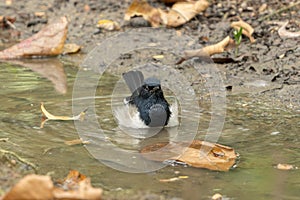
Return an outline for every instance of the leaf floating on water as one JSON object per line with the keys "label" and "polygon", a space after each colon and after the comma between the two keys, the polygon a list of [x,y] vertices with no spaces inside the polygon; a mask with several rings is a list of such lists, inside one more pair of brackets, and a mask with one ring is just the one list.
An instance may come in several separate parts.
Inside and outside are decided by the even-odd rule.
{"label": "leaf floating on water", "polygon": [[63,142],[66,143],[64,144],[71,146],[81,144],[85,145],[83,144],[90,144],[90,142],[89,141],[85,141],[80,138],[81,139],[77,139]]}
{"label": "leaf floating on water", "polygon": [[[190,166],[198,168],[204,168],[212,170],[223,171],[227,171],[235,165],[238,154],[230,147],[218,144],[214,144],[198,140],[194,140],[187,148],[188,144],[183,142],[179,143],[159,143],[151,145],[144,147],[141,151],[142,155],[148,159],[156,161],[174,160],[188,164]],[[208,153],[203,152],[203,150],[207,150]],[[183,152],[179,155],[178,154],[179,152]]]}
{"label": "leaf floating on water", "polygon": [[29,38],[26,39],[15,45],[0,52],[0,59],[28,58],[28,57],[51,56],[55,56],[61,54],[63,50],[64,43],[66,39],[67,35],[67,31],[68,21],[66,17],[62,17],[57,21],[52,23],[46,26],[37,33]]}
{"label": "leaf floating on water", "polygon": [[84,119],[87,109],[83,111],[78,115],[70,117],[68,116],[56,116],[48,112],[45,108],[43,102],[41,104],[41,110],[44,117],[42,120],[41,125],[40,127],[43,128],[45,122],[49,120],[54,120],[69,121],[74,120],[72,121],[77,120],[84,120]]}
{"label": "leaf floating on water", "polygon": [[284,170],[290,170],[297,169],[297,167],[292,166],[294,165],[286,164],[281,164],[279,163],[276,167],[277,169]]}
{"label": "leaf floating on water", "polygon": [[217,193],[212,196],[212,200],[222,200],[223,198],[221,194]]}

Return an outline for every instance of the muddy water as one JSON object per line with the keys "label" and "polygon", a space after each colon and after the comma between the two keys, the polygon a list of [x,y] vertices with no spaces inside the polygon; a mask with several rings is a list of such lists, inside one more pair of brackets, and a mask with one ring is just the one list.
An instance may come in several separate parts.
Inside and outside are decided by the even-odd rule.
{"label": "muddy water", "polygon": [[[79,138],[73,122],[48,121],[41,130],[40,125],[41,119],[40,102],[44,102],[46,107],[49,111],[58,115],[72,115],[72,90],[77,71],[74,66],[64,66],[66,82],[62,78],[58,78],[62,83],[64,89],[60,89],[51,83],[51,78],[45,78],[47,73],[10,64],[0,63],[0,69],[1,88],[0,95],[1,104],[0,127],[0,137],[9,138],[10,143],[1,143],[1,148],[15,152],[21,156],[38,165],[40,174],[50,174],[55,178],[64,177],[70,169],[76,169],[92,178],[93,185],[102,187],[112,192],[123,191],[124,195],[135,193],[139,191],[148,191],[165,196],[169,198],[176,197],[184,199],[207,199],[215,193],[220,193],[229,198],[238,199],[297,199],[300,195],[299,189],[300,185],[300,175],[298,170],[290,171],[281,171],[274,168],[277,163],[287,163],[299,166],[300,158],[300,138],[299,134],[300,126],[299,113],[294,113],[283,109],[279,109],[276,102],[266,102],[247,96],[228,96],[226,123],[223,132],[218,142],[235,148],[241,155],[238,167],[228,172],[216,172],[203,169],[196,169],[180,166],[162,168],[154,172],[137,174],[121,172],[106,166],[93,157],[83,145],[67,146],[63,142]],[[117,147],[131,150],[139,148],[143,140],[136,139],[132,140],[117,134],[115,130],[116,123],[111,112],[111,98],[112,84],[117,79],[112,75],[108,75],[99,82],[97,89],[95,110],[98,121],[106,131],[103,140],[112,141]],[[201,111],[201,120],[198,138],[203,138],[210,118],[209,108],[204,102]],[[159,179],[175,177],[179,175],[189,177],[173,183],[160,183]],[[88,112],[88,117],[92,114]]]}

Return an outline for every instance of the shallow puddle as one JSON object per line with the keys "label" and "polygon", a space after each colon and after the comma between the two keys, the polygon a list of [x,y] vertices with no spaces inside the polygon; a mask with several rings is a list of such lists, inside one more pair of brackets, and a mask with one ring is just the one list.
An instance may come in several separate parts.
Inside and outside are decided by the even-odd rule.
{"label": "shallow puddle", "polygon": [[[107,165],[118,168],[119,164],[115,165],[115,149],[124,149],[129,152],[136,152],[144,145],[158,141],[170,139],[171,133],[162,133],[150,138],[142,139],[134,138],[117,130],[117,125],[112,113],[112,105],[119,105],[118,103],[126,94],[115,95],[113,99],[111,94],[118,77],[108,74],[102,77],[96,89],[95,98],[87,95],[86,99],[95,99],[95,108],[88,104],[81,107],[88,107],[87,120],[93,118],[98,120],[85,127],[86,134],[80,132],[80,136],[92,143],[85,146],[80,145],[68,146],[63,142],[80,138],[73,122],[67,121],[49,121],[45,123],[44,128],[40,129],[41,116],[40,105],[43,101],[48,111],[57,115],[72,115],[72,102],[81,100],[72,97],[73,86],[78,69],[72,66],[65,66],[64,69],[67,80],[64,94],[64,90],[59,90],[40,71],[9,64],[0,63],[1,95],[0,138],[9,138],[9,143],[1,142],[1,148],[15,152],[21,156],[38,165],[40,174],[50,174],[56,178],[63,178],[70,169],[75,169],[90,177],[94,185],[110,191],[148,191],[170,197],[177,197],[185,199],[207,199],[215,193],[220,193],[232,199],[295,199],[299,198],[300,175],[298,170],[281,171],[273,167],[279,163],[287,163],[299,166],[300,158],[300,118],[299,113],[279,109],[276,103],[266,103],[254,97],[244,96],[227,96],[227,113],[223,132],[218,141],[219,143],[233,147],[241,156],[237,168],[233,169],[228,172],[219,172],[180,166],[168,166],[153,172],[145,173],[126,173],[113,169]],[[210,120],[210,112],[208,102],[204,101],[200,105],[200,123],[197,138],[203,139]],[[184,134],[193,134],[194,119],[197,118],[197,113],[189,113],[181,116],[193,125],[187,124],[180,132]],[[93,153],[88,152],[90,146],[94,145],[99,152],[103,147],[106,151],[98,154],[105,157],[103,163],[94,158]],[[189,176],[176,182],[162,183],[158,180],[180,176]],[[99,134],[94,125],[99,123],[104,134]],[[108,149],[100,144],[113,143],[112,149]],[[168,99],[172,102],[172,92],[167,94]],[[98,79],[97,75],[91,75],[90,79]]]}

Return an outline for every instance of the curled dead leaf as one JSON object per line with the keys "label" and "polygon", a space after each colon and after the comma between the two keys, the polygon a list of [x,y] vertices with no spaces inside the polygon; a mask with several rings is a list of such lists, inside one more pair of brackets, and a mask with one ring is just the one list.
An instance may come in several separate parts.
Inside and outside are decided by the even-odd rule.
{"label": "curled dead leaf", "polygon": [[231,25],[231,27],[237,30],[240,30],[240,28],[243,28],[242,33],[243,35],[247,36],[250,40],[251,43],[254,43],[255,41],[255,40],[252,35],[254,32],[254,30],[251,25],[247,23],[241,19],[240,20],[236,22],[232,22]]}
{"label": "curled dead leaf", "polygon": [[215,54],[222,53],[227,50],[235,46],[235,42],[228,36],[221,41],[215,44],[201,48],[202,49],[191,50],[187,50],[183,52],[183,58],[176,64],[179,64],[185,60],[187,60],[194,57],[204,57],[202,58],[208,57]]}
{"label": "curled dead leaf", "polygon": [[[198,168],[204,168],[212,170],[223,171],[227,171],[235,165],[238,154],[230,147],[218,144],[214,144],[198,140],[194,140],[186,149],[187,143],[159,143],[151,145],[144,147],[141,151],[142,155],[148,159],[162,162],[168,160],[173,160],[188,164],[190,166]],[[183,152],[179,156],[178,155],[179,152]]]}
{"label": "curled dead leaf", "polygon": [[163,24],[170,27],[176,27],[182,25],[190,20],[198,14],[203,11],[207,8],[209,4],[206,0],[190,1],[185,2],[181,1],[177,1],[171,8],[169,11],[164,11],[158,8],[155,8],[148,4],[146,0],[133,0],[132,4],[130,5],[125,14],[124,20],[129,21],[133,17],[138,16],[142,16],[145,20],[150,22],[151,26],[157,27]]}
{"label": "curled dead leaf", "polygon": [[97,27],[103,29],[110,31],[116,30],[120,30],[120,27],[118,23],[114,21],[110,20],[99,20],[97,24]]}
{"label": "curled dead leaf", "polygon": [[167,12],[166,16],[167,20],[166,21],[166,25],[170,27],[177,27],[189,21],[198,14],[206,9],[209,5],[209,3],[205,0],[197,0],[199,1],[179,2],[175,3],[171,8],[169,12]]}
{"label": "curled dead leaf", "polygon": [[300,37],[300,31],[296,32],[291,32],[286,30],[286,26],[287,26],[289,22],[288,21],[286,22],[278,29],[278,33],[280,37],[284,39],[285,38],[291,38]]}
{"label": "curled dead leaf", "polygon": [[75,116],[70,117],[68,116],[57,116],[50,113],[45,109],[43,102],[41,104],[41,110],[44,117],[44,119],[42,119],[41,126],[40,126],[42,129],[46,121],[51,120],[56,120],[67,121],[74,120],[72,121],[77,120],[84,120],[85,114],[87,110],[87,109],[83,111],[79,114]]}
{"label": "curled dead leaf", "polygon": [[148,4],[146,0],[133,0],[131,4],[128,8],[125,13],[124,20],[128,21],[133,17],[138,16],[142,16],[145,20],[150,22],[151,24],[151,26],[156,27],[160,26],[162,23],[161,12],[160,10],[153,7],[149,4]]}
{"label": "curled dead leaf", "polygon": [[63,50],[64,43],[66,39],[67,35],[67,31],[68,21],[66,17],[61,17],[60,19],[46,26],[37,33],[29,38],[26,39],[15,45],[0,52],[0,59],[4,59],[25,58],[39,56],[55,56],[61,54]]}

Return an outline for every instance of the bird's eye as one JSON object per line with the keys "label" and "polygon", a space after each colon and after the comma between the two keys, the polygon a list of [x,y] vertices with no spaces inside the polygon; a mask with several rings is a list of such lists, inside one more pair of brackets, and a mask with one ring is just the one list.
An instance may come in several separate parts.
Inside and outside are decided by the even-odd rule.
{"label": "bird's eye", "polygon": [[148,92],[149,90],[149,86],[147,85],[145,85],[145,88]]}

